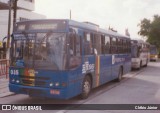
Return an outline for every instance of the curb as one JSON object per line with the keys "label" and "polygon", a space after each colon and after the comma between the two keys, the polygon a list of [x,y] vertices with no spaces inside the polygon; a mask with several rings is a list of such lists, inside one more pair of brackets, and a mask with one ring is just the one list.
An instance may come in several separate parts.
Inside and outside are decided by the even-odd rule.
{"label": "curb", "polygon": [[6,97],[14,95],[17,95],[15,93],[11,92],[7,92],[0,94],[0,98]]}

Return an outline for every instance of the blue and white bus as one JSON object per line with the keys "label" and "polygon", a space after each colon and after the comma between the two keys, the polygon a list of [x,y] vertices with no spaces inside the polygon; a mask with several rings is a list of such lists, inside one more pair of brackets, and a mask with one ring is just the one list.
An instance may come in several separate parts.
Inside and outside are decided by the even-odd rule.
{"label": "blue and white bus", "polygon": [[142,40],[131,40],[131,51],[132,61],[131,59],[132,63],[132,68],[140,69],[140,68],[144,66],[145,67],[147,67],[148,63],[150,60],[150,44]]}
{"label": "blue and white bus", "polygon": [[9,83],[9,87],[10,91],[19,94],[26,94],[32,97],[44,97],[62,99],[68,99],[75,96],[80,95],[83,99],[87,98],[91,91],[91,89],[97,87],[110,81],[115,79],[119,82],[122,78],[122,74],[123,75],[127,73],[131,70],[131,49],[130,38],[126,36],[121,35],[115,32],[105,30],[100,28],[96,25],[88,23],[78,22],[72,20],[64,19],[52,19],[48,20],[33,20],[21,22],[18,22],[12,36],[11,57],[11,64],[9,74],[10,79]]}

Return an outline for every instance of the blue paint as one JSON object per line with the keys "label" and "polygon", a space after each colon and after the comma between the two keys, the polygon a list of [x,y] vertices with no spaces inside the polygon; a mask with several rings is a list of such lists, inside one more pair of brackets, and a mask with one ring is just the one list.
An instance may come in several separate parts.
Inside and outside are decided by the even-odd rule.
{"label": "blue paint", "polygon": [[[84,55],[84,33],[85,31],[89,32],[93,32],[105,34],[111,36],[120,36],[121,39],[122,37],[123,36],[116,33],[107,31],[99,28],[97,32],[97,27],[94,27],[90,25],[84,23],[80,23],[75,21],[69,20],[61,20],[66,22],[66,28],[61,30],[53,30],[53,32],[64,32],[68,33],[69,32],[69,28],[72,27],[76,28],[77,32],[77,34],[81,40],[82,46],[81,64],[77,67],[69,70],[61,71],[57,70],[56,72],[55,70],[35,69],[33,68],[35,72],[34,71],[35,76],[31,77],[27,76],[24,75],[26,68],[23,60],[17,60],[16,62],[16,66],[12,67],[10,67],[9,76],[10,77],[9,86],[10,91],[19,94],[24,94],[28,95],[28,93],[34,90],[42,93],[38,93],[34,92],[34,94],[29,94],[32,96],[46,97],[53,98],[64,99],[68,99],[75,96],[80,94],[82,91],[82,83],[85,76],[85,75],[90,74],[92,77],[92,88],[96,87],[96,78],[95,71],[96,67],[95,65],[96,59],[96,55]],[[118,59],[113,65],[112,62],[112,54],[108,54],[104,55],[100,55],[100,85],[117,78],[118,77],[118,73],[120,66],[123,66],[124,70],[124,74],[130,71],[131,63],[131,55],[129,54],[123,55],[125,54],[117,54],[113,55]],[[83,66],[86,62],[93,66],[94,64],[94,69],[88,69],[85,73],[81,73],[84,67]],[[26,30],[26,33],[46,32],[47,31],[48,33],[48,30],[31,30],[33,31]],[[29,78],[34,80],[33,82],[34,86],[29,86],[25,84]],[[57,95],[55,95],[50,93],[50,90],[57,90],[61,93]],[[18,70],[18,75],[14,75],[13,70]],[[33,21],[27,21],[26,24],[30,22],[32,23],[36,22],[35,20]],[[122,59],[123,59],[124,57],[125,61],[118,62]],[[16,31],[13,33],[21,33],[20,31]],[[18,83],[14,82],[17,80],[21,81]],[[123,35],[124,39],[128,39],[128,38],[124,36]],[[23,25],[23,22],[18,23]],[[53,21],[55,20],[51,20],[49,21]],[[49,85],[51,84],[52,86]],[[55,85],[58,84],[57,86]]]}

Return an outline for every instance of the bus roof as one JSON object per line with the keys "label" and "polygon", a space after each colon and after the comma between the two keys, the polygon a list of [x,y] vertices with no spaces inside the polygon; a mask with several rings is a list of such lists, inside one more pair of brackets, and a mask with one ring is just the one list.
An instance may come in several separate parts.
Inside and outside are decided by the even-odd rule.
{"label": "bus roof", "polygon": [[125,38],[130,39],[130,37],[123,35],[119,34],[119,33],[107,30],[100,28],[99,27],[99,26],[87,23],[74,21],[75,20],[67,20],[69,21],[69,25],[82,28],[94,31],[98,32],[112,36],[115,36],[121,38]]}
{"label": "bus roof", "polygon": [[137,40],[135,39],[133,40],[134,39],[130,40],[136,42],[137,43],[141,43],[151,45],[149,43],[142,40]]}
{"label": "bus roof", "polygon": [[95,24],[94,26],[94,24],[90,24],[90,22],[84,23],[86,22],[78,22],[73,20],[65,19],[37,19],[35,20],[29,20],[18,22],[16,23],[22,24],[20,23],[34,22],[32,23],[39,21],[64,21],[68,22],[68,24],[75,27],[79,27],[85,29],[94,31],[98,33],[102,33],[110,36],[114,36],[119,38],[123,38],[130,39],[130,37],[123,35],[120,34],[116,32],[110,31],[105,29],[99,28],[100,27]]}

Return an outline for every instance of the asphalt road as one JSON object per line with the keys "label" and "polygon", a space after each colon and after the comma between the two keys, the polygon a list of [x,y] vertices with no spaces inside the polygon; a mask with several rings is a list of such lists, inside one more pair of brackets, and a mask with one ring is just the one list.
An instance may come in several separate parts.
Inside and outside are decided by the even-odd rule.
{"label": "asphalt road", "polygon": [[[104,85],[98,88],[94,89],[93,90],[89,98],[85,100],[81,100],[77,97],[73,98],[69,100],[62,100],[50,99],[42,98],[44,99],[38,98],[31,98],[26,95],[21,95],[21,94],[9,96],[8,97],[0,98],[0,104],[160,104],[160,62],[150,62],[147,68],[143,68],[140,70],[135,70],[124,76],[122,81],[119,83],[115,82],[111,82]],[[147,110],[96,110],[68,110],[56,110],[52,111],[48,110],[49,111],[38,111],[38,113],[44,113],[42,112],[49,113],[79,113],[83,112],[90,113],[95,113],[99,112],[104,113],[160,113],[160,111],[156,110],[155,111]],[[29,113],[35,113],[32,111],[24,111],[22,112]],[[20,111],[18,111],[11,111],[9,112],[16,113]],[[1,110],[0,113],[2,112]]]}

